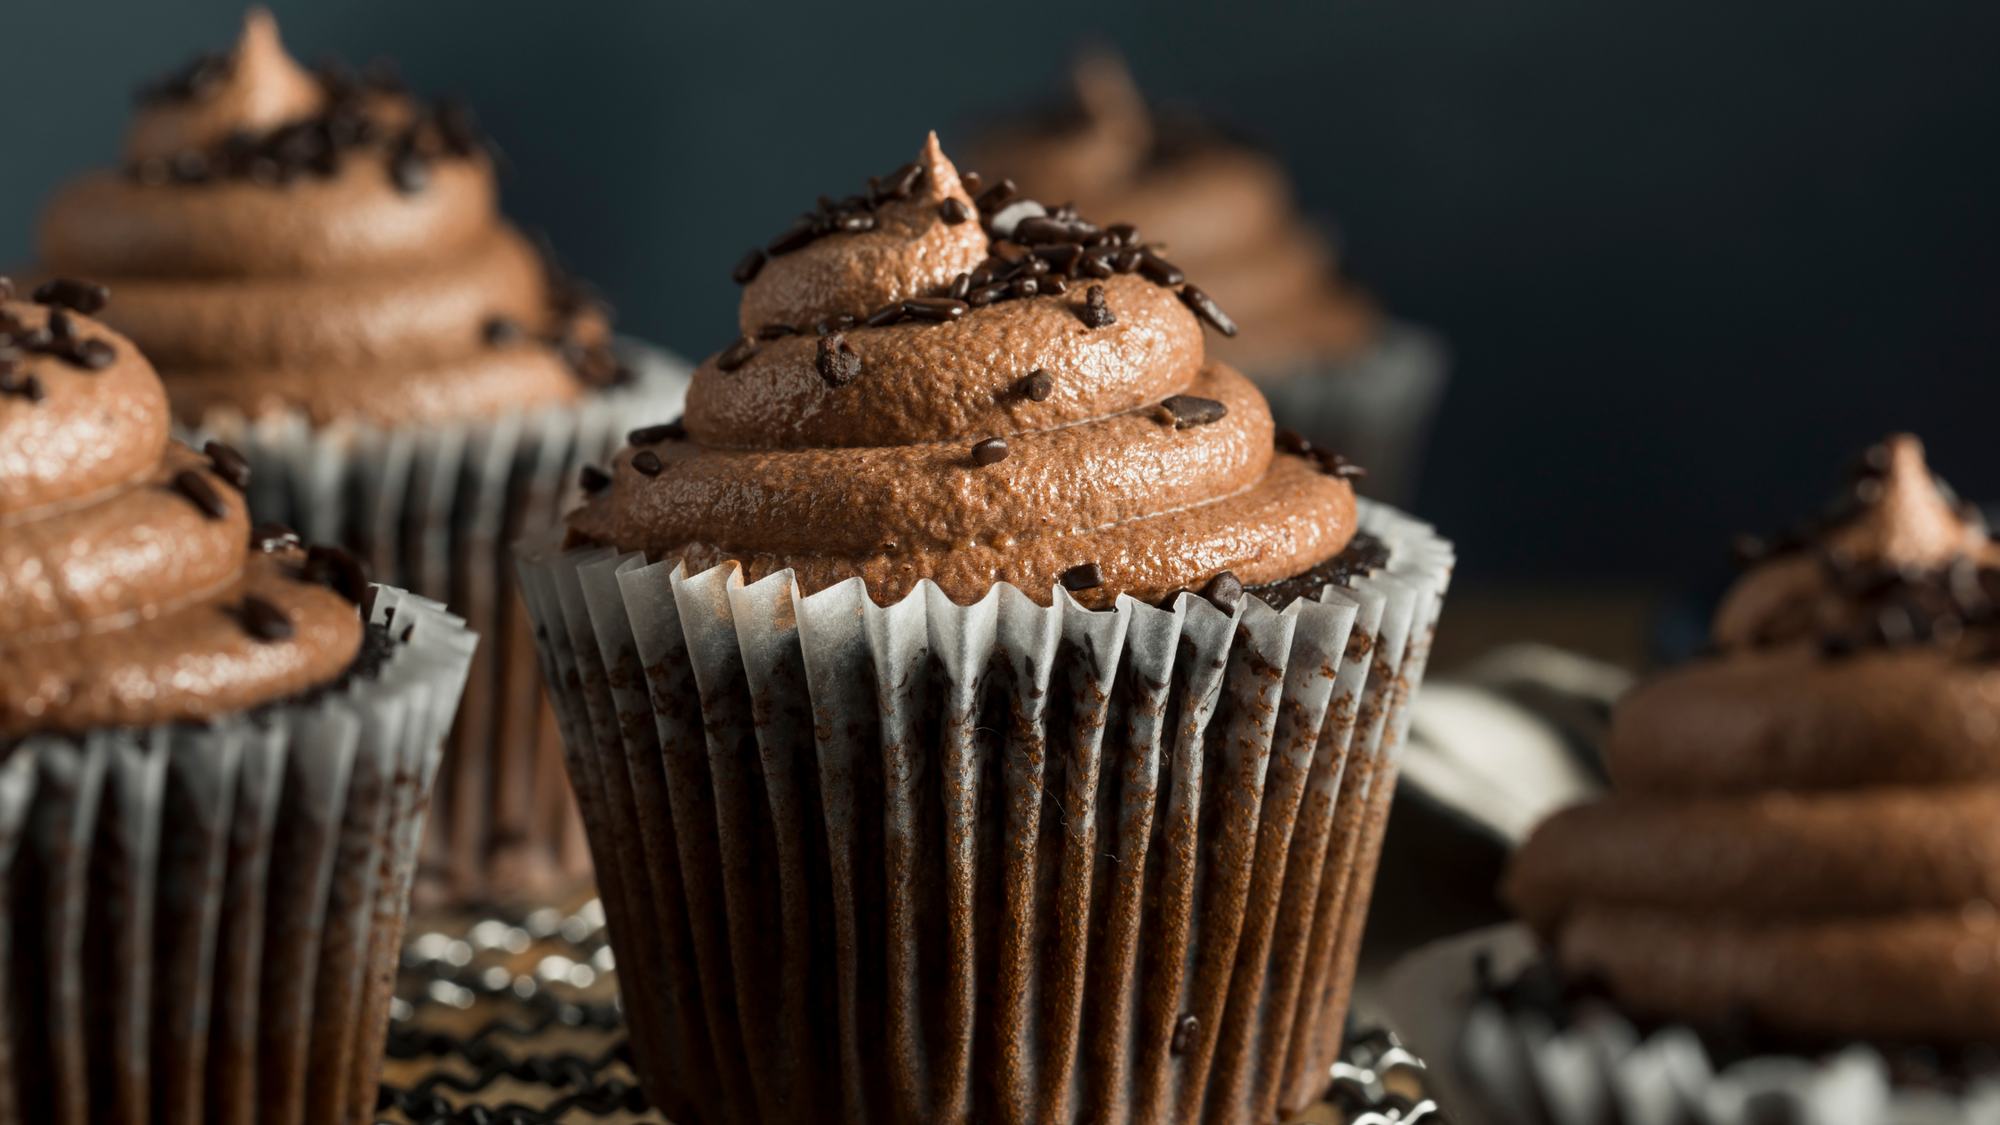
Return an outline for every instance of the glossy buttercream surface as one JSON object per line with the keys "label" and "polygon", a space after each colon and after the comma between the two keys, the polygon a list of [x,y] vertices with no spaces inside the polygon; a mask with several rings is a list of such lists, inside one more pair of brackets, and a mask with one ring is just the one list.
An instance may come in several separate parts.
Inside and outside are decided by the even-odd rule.
{"label": "glossy buttercream surface", "polygon": [[1275,159],[1185,123],[1158,120],[1116,55],[1094,54],[1080,58],[1073,72],[1073,103],[1063,113],[998,129],[977,144],[971,162],[990,181],[1002,175],[1013,178],[1024,192],[1044,201],[1072,201],[1086,214],[1110,216],[1137,226],[1143,239],[1166,244],[1174,260],[1222,303],[1245,329],[1239,338],[1215,342],[1215,355],[1257,375],[1280,374],[1304,364],[1354,356],[1374,339],[1380,318],[1372,299],[1339,277],[1331,247],[1297,212],[1287,177]]}
{"label": "glossy buttercream surface", "polygon": [[1993,601],[2000,592],[2000,554],[1978,517],[1939,489],[1914,438],[1899,435],[1873,451],[1845,512],[1752,568],[1726,596],[1713,625],[1717,654],[1641,686],[1618,708],[1607,755],[1615,795],[1545,821],[1517,855],[1506,884],[1511,902],[1553,939],[1567,968],[1604,976],[1624,1002],[1649,1012],[1712,1022],[1745,1015],[1761,1026],[1810,1037],[1868,1036],[1926,1040],[1992,1039],[2000,1025],[2000,649],[1994,644]]}
{"label": "glossy buttercream surface", "polygon": [[[1046,604],[1060,581],[1084,604],[1109,605],[1120,592],[1152,601],[1230,570],[1248,586],[1292,576],[1341,551],[1355,533],[1354,491],[1310,458],[1275,452],[1272,420],[1260,393],[1236,371],[1206,355],[1202,322],[1175,288],[1134,272],[1070,278],[1065,292],[994,301],[946,320],[818,328],[842,315],[859,319],[896,300],[933,298],[992,260],[998,244],[975,220],[947,221],[946,212],[973,202],[933,136],[921,152],[911,193],[876,206],[873,230],[830,234],[766,261],[743,292],[742,341],[700,365],[688,396],[683,436],[642,435],[616,458],[607,486],[570,521],[578,538],[685,560],[692,572],[736,559],[753,579],[790,567],[807,593],[859,575],[879,602],[898,600],[926,578],[965,604],[1004,580]],[[1112,321],[1093,317],[1093,287]],[[852,366],[828,375],[828,355]],[[996,460],[985,443],[998,438],[1006,449]]]}
{"label": "glossy buttercream surface", "polygon": [[233,50],[146,99],[129,130],[122,169],[88,174],[60,189],[44,213],[38,236],[42,265],[50,274],[93,277],[119,293],[106,321],[135,340],[162,372],[177,415],[192,423],[218,407],[256,416],[296,408],[320,423],[353,417],[383,424],[477,417],[577,398],[584,386],[556,344],[601,346],[602,325],[576,324],[535,249],[499,215],[491,163],[461,115],[425,106],[393,86],[304,70],[286,54],[269,13],[253,8]]}
{"label": "glossy buttercream surface", "polygon": [[[300,578],[306,556],[293,547],[253,551],[244,497],[208,457],[168,439],[169,409],[158,377],[131,343],[94,320],[23,302],[0,302],[0,517],[0,741],[39,730],[76,732],[108,724],[144,725],[233,713],[334,680],[351,664],[359,648],[362,628],[355,606],[333,590]],[[52,315],[66,316],[78,337],[110,347],[107,365],[95,370],[22,344],[47,328]]]}

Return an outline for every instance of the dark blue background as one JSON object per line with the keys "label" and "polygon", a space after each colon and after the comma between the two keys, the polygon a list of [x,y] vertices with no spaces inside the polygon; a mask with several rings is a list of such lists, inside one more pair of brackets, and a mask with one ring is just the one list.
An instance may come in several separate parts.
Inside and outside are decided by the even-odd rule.
{"label": "dark blue background", "polygon": [[[1419,507],[1462,542],[1467,575],[1677,579],[1715,565],[1730,531],[1781,524],[1832,485],[1838,460],[1895,426],[1925,434],[1938,467],[1970,494],[2000,497],[2000,153],[2000,6],[1989,1],[1745,3],[1740,0],[1365,0],[1309,4],[704,4],[294,0],[274,5],[295,54],[396,55],[418,89],[467,93],[516,164],[506,203],[614,297],[628,329],[693,355],[716,350],[733,334],[731,263],[823,190],[838,193],[909,158],[926,128],[940,128],[949,147],[977,118],[1053,91],[1077,42],[1114,41],[1155,97],[1204,109],[1266,141],[1290,164],[1307,207],[1337,217],[1353,267],[1400,313],[1446,331],[1459,357]],[[235,33],[234,2],[13,3],[0,16],[8,43],[0,110],[0,262],[26,257],[38,201],[67,173],[114,156],[135,82]]]}

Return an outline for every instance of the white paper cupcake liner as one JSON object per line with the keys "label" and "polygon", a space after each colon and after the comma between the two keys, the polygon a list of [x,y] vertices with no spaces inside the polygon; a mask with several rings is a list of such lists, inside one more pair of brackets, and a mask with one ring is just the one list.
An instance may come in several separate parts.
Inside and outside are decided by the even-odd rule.
{"label": "white paper cupcake liner", "polygon": [[1362,486],[1369,496],[1389,503],[1408,504],[1414,499],[1429,433],[1448,380],[1449,350],[1441,338],[1427,329],[1393,321],[1385,323],[1378,340],[1365,352],[1347,362],[1282,371],[1248,371],[1266,397],[1278,425],[1295,429],[1314,443],[1336,451],[1369,470]]}
{"label": "white paper cupcake liner", "polygon": [[597,867],[640,1074],[669,1119],[713,1122],[1201,1121],[1261,1125],[1317,1099],[1338,1049],[1356,949],[1403,732],[1452,566],[1451,548],[1428,527],[1383,506],[1364,505],[1363,526],[1392,547],[1388,570],[1278,611],[1247,597],[1232,616],[1189,594],[1164,611],[1127,598],[1093,613],[1058,589],[1050,609],[1003,583],[973,606],[956,606],[928,582],[894,606],[876,606],[858,579],[801,597],[788,571],[745,586],[734,563],[698,573],[605,549],[560,552],[558,535],[523,545],[520,571]]}
{"label": "white paper cupcake liner", "polygon": [[0,996],[0,1121],[59,1123],[361,1123],[371,1118],[406,905],[430,789],[477,641],[461,621],[423,599],[378,586],[370,620],[387,624],[395,647],[380,668],[318,695],[199,725],[101,729],[80,737],[32,734],[5,751],[0,767]]}
{"label": "white paper cupcake liner", "polygon": [[1631,1125],[1758,1125],[1773,1121],[1815,1125],[1989,1125],[2000,1120],[2000,1075],[1980,1079],[1960,1093],[1895,1087],[1882,1054],[1863,1044],[1818,1058],[1776,1055],[1747,1058],[1718,1070],[1694,1031],[1672,1025],[1644,1035],[1608,1004],[1590,1003],[1563,1029],[1535,1010],[1510,1012],[1478,989],[1475,962],[1484,957],[1495,980],[1511,980],[1538,955],[1535,939],[1525,926],[1515,922],[1440,941],[1410,954],[1391,968],[1383,991],[1390,1017],[1428,1062],[1432,1091],[1455,1121],[1478,1125],[1594,1125],[1611,1120]]}
{"label": "white paper cupcake liner", "polygon": [[340,543],[367,560],[372,578],[445,603],[485,640],[477,655],[438,784],[430,837],[425,841],[420,899],[433,903],[556,896],[589,877],[588,857],[563,771],[554,726],[540,689],[525,616],[510,577],[506,544],[553,525],[575,498],[578,468],[606,458],[623,444],[628,429],[679,417],[690,370],[681,360],[636,341],[619,339],[616,351],[637,378],[627,385],[591,395],[582,404],[456,425],[416,425],[386,430],[354,423],[315,427],[299,413],[248,420],[234,413],[213,412],[199,429],[179,435],[196,447],[213,438],[241,450],[253,468],[249,497],[253,520],[286,523],[309,541]]}

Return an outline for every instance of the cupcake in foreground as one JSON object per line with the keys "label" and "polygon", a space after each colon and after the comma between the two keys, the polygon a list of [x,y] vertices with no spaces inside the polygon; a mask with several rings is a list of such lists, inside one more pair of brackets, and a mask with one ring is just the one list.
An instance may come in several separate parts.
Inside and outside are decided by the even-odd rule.
{"label": "cupcake in foreground", "polygon": [[53,276],[92,276],[117,294],[106,321],[133,339],[161,371],[178,424],[195,443],[218,437],[241,449],[259,473],[250,497],[254,514],[354,548],[379,577],[450,605],[492,641],[482,649],[437,803],[436,831],[426,850],[426,888],[462,898],[557,890],[588,873],[555,748],[545,722],[519,606],[506,599],[500,544],[553,522],[561,502],[556,482],[579,462],[600,457],[614,417],[677,402],[678,377],[657,371],[643,378],[612,351],[606,308],[564,278],[499,212],[490,151],[462,103],[419,101],[380,67],[360,76],[333,64],[308,73],[286,53],[269,12],[253,7],[232,50],[208,54],[143,91],[118,168],[88,173],[56,191],[39,226],[40,269]]}
{"label": "cupcake in foreground", "polygon": [[0,947],[8,951],[0,1040],[0,1119],[24,1120],[306,1121],[369,1120],[422,812],[475,640],[457,621],[398,591],[364,587],[357,562],[339,550],[307,549],[285,528],[251,525],[244,497],[250,469],[232,449],[213,443],[204,454],[169,439],[168,402],[156,374],[131,343],[82,312],[102,307],[102,287],[58,279],[18,302],[0,278],[0,842]]}
{"label": "cupcake in foreground", "polygon": [[1333,250],[1319,232],[1298,214],[1288,178],[1275,159],[1188,117],[1154,113],[1116,53],[1098,52],[1079,56],[1067,100],[1052,112],[994,127],[976,145],[971,159],[992,184],[1005,177],[1038,199],[1069,201],[1086,214],[1116,216],[1134,225],[1147,243],[1160,245],[1234,316],[1245,331],[1236,339],[1215,341],[1214,354],[1256,379],[1281,423],[1298,428],[1310,439],[1334,444],[1369,465],[1368,493],[1400,501],[1412,493],[1422,442],[1444,382],[1443,352],[1429,336],[1386,319],[1375,299],[1340,274]]}
{"label": "cupcake in foreground", "polygon": [[1869,451],[1845,508],[1765,552],[1720,605],[1712,632],[1716,653],[1636,690],[1617,711],[1608,753],[1614,796],[1558,814],[1539,828],[1516,856],[1504,887],[1511,902],[1549,940],[1564,971],[1600,978],[1625,1010],[1712,1028],[1732,1021],[1808,1044],[1846,1041],[2000,1044],[2000,657],[1994,606],[2000,597],[2000,553],[1974,508],[1959,504],[1930,474],[1916,438],[1898,435]]}
{"label": "cupcake in foreground", "polygon": [[684,418],[639,430],[606,470],[590,470],[567,536],[526,544],[521,568],[595,856],[640,1073],[669,1118],[714,1121],[1267,1121],[1316,1099],[1335,1053],[1400,740],[1452,560],[1430,528],[1354,498],[1346,460],[1275,428],[1253,385],[1205,352],[1204,331],[1232,332],[1228,316],[1172,264],[1068,209],[971,193],[932,137],[913,162],[809,213],[739,265],[741,337],[697,369]]}

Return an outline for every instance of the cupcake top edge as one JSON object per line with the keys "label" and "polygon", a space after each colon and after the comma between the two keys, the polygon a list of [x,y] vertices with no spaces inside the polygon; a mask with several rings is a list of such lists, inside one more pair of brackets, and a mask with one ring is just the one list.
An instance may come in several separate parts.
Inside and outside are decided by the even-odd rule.
{"label": "cupcake top edge", "polygon": [[931,134],[913,160],[845,198],[826,197],[738,265],[741,337],[698,367],[681,422],[639,430],[609,470],[589,469],[583,482],[591,501],[570,520],[575,539],[683,559],[693,571],[734,558],[755,578],[790,567],[808,593],[858,575],[885,604],[929,579],[966,604],[1004,580],[1045,603],[1058,583],[1087,605],[1108,605],[1122,592],[1152,602],[1225,573],[1253,587],[1295,576],[1342,552],[1356,529],[1352,465],[1274,428],[1263,396],[1238,372],[1206,355],[1204,331],[1234,335],[1231,318],[1138,230],[1024,198],[1011,183],[960,174]]}

